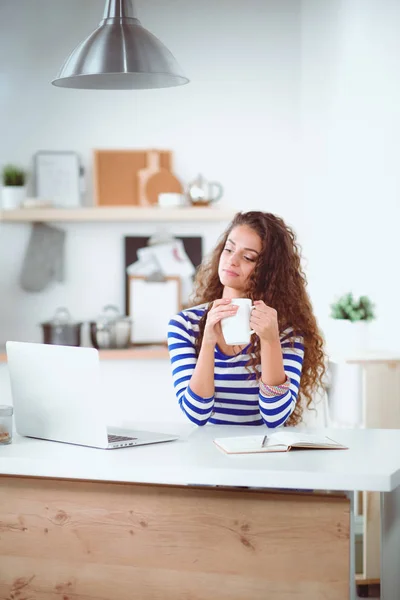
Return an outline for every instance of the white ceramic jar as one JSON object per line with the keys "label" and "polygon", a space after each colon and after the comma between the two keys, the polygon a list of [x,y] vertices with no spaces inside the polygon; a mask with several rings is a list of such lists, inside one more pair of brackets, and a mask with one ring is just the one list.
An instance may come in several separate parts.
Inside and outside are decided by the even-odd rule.
{"label": "white ceramic jar", "polygon": [[13,407],[8,405],[0,405],[0,444],[8,444],[12,442],[13,418]]}

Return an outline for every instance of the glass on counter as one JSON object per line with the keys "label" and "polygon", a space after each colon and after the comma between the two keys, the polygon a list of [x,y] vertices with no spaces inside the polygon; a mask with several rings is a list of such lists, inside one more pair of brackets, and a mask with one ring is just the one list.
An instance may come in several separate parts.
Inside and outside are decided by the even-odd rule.
{"label": "glass on counter", "polygon": [[8,405],[0,405],[0,444],[7,444],[11,443],[12,439],[13,421],[13,407]]}

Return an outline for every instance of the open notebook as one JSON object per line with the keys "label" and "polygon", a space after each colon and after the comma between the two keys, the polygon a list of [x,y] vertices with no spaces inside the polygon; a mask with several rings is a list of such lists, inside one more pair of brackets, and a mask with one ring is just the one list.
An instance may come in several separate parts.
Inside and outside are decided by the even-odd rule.
{"label": "open notebook", "polygon": [[214,442],[220,449],[229,454],[277,452],[286,452],[295,449],[347,449],[347,447],[337,442],[326,436],[313,434],[290,432],[278,432],[265,435],[258,435],[216,438]]}

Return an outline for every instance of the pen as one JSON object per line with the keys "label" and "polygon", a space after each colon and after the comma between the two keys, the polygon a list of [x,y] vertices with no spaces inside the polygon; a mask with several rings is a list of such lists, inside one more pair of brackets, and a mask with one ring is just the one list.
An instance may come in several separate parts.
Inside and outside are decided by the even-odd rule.
{"label": "pen", "polygon": [[266,434],[263,438],[263,440],[261,446],[261,447],[265,447],[268,440],[268,436]]}

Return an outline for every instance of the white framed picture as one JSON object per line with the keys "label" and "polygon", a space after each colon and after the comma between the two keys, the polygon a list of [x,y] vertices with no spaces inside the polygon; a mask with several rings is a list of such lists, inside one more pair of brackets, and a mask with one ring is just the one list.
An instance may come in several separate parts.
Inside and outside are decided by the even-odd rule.
{"label": "white framed picture", "polygon": [[80,180],[80,163],[78,154],[71,151],[38,151],[34,156],[35,187],[36,197],[50,202],[57,207],[73,208],[81,205]]}

